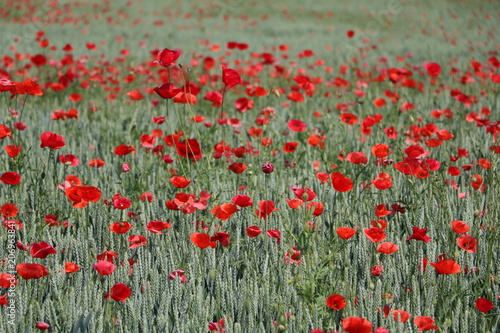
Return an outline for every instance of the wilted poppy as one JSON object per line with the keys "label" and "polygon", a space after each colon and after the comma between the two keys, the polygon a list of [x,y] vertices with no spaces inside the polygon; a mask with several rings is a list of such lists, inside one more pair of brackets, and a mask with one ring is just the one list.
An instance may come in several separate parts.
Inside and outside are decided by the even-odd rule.
{"label": "wilted poppy", "polygon": [[363,318],[359,317],[347,317],[342,320],[342,329],[347,332],[350,333],[371,333],[373,329],[373,324],[367,320]]}
{"label": "wilted poppy", "polygon": [[435,325],[434,319],[430,317],[426,316],[419,316],[414,318],[414,324],[419,328],[418,331],[427,331],[433,329],[437,331],[440,330]]}
{"label": "wilted poppy", "polygon": [[344,308],[347,304],[345,301],[345,297],[341,295],[335,294],[334,295],[330,295],[326,300],[326,305],[332,309],[335,310],[340,310]]}

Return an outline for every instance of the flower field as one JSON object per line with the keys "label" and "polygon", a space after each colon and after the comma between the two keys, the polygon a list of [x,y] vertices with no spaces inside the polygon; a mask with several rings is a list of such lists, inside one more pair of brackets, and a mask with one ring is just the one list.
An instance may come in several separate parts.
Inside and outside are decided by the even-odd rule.
{"label": "flower field", "polygon": [[437,331],[442,332],[497,332],[500,325],[500,173],[500,72],[499,5],[494,1],[463,1],[397,0],[386,2],[280,1],[264,4],[256,0],[184,1],[3,0],[0,9],[0,212],[3,226],[0,230],[0,332],[245,332],[369,333]]}

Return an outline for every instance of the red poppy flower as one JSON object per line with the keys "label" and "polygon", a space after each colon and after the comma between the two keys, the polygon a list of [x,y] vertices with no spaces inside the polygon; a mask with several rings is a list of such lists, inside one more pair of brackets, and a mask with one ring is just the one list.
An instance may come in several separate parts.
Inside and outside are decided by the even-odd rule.
{"label": "red poppy flower", "polygon": [[154,199],[154,197],[152,193],[148,192],[143,192],[139,198],[140,200],[145,201],[152,202]]}
{"label": "red poppy flower", "polygon": [[485,298],[478,298],[475,303],[476,308],[480,311],[484,313],[486,313],[493,309],[494,307],[494,306],[491,301]]}
{"label": "red poppy flower", "polygon": [[301,92],[297,91],[293,91],[287,95],[287,98],[292,101],[295,102],[300,103],[305,101],[304,96]]}
{"label": "red poppy flower", "polygon": [[324,172],[318,172],[316,175],[316,177],[322,184],[327,183],[330,177],[330,175],[328,173]]}
{"label": "red poppy flower", "polygon": [[427,236],[426,234],[427,230],[426,228],[422,228],[422,229],[417,227],[413,227],[413,234],[406,239],[406,241],[408,241],[412,239],[423,241],[427,243],[431,241],[431,237]]}
{"label": "red poppy flower", "polygon": [[135,149],[133,145],[124,144],[117,146],[114,150],[114,154],[120,156],[122,156],[127,155],[133,152],[135,152]]}
{"label": "red poppy flower", "polygon": [[441,67],[439,64],[435,63],[428,63],[424,65],[427,71],[428,75],[435,77],[439,76],[439,75],[441,71]]}
{"label": "red poppy flower", "polygon": [[54,150],[59,149],[65,146],[65,142],[64,138],[60,135],[55,133],[49,132],[45,132],[40,135],[40,137],[41,143],[40,148],[49,147],[49,148]]}
{"label": "red poppy flower", "polygon": [[91,167],[98,168],[102,167],[106,164],[105,163],[102,159],[92,159],[89,163],[88,165]]}
{"label": "red poppy flower", "polygon": [[117,198],[113,200],[113,205],[115,209],[125,210],[126,209],[130,208],[132,203],[131,200],[125,197],[117,197]]}
{"label": "red poppy flower", "polygon": [[266,234],[267,234],[268,237],[275,238],[277,239],[277,243],[279,246],[281,239],[281,232],[278,230],[267,230]]}
{"label": "red poppy flower", "polygon": [[297,149],[298,143],[296,142],[288,142],[286,143],[285,143],[283,148],[283,152],[288,153],[293,153]]}
{"label": "red poppy flower", "polygon": [[0,181],[6,184],[11,185],[18,185],[21,181],[21,177],[18,173],[14,172],[4,172],[0,177]]}
{"label": "red poppy flower", "polygon": [[8,306],[9,304],[9,300],[7,300],[7,298],[8,294],[3,294],[5,295],[0,296],[0,305]]}
{"label": "red poppy flower", "polygon": [[375,215],[378,217],[383,217],[391,214],[393,212],[388,210],[387,209],[385,204],[380,204],[382,205],[377,205],[375,209]]}
{"label": "red poppy flower", "polygon": [[263,231],[257,226],[250,226],[245,229],[248,236],[254,238],[252,237],[256,237]]}
{"label": "red poppy flower", "polygon": [[175,87],[174,85],[170,83],[166,83],[159,87],[155,87],[153,90],[161,97],[164,99],[170,99],[174,97],[181,92],[182,92],[182,89],[180,88]]}
{"label": "red poppy flower", "polygon": [[382,172],[380,172],[378,176],[373,180],[371,182],[377,189],[381,190],[385,190],[392,187],[392,177],[386,173]]}
{"label": "red poppy flower", "polygon": [[125,302],[125,300],[131,296],[131,289],[126,285],[122,283],[117,283],[111,288],[109,296],[113,299],[112,300]]}
{"label": "red poppy flower", "polygon": [[419,328],[418,331],[427,331],[433,329],[437,331],[440,329],[433,324],[435,324],[434,320],[430,317],[426,316],[419,316],[414,318],[414,324]]}
{"label": "red poppy flower", "polygon": [[212,242],[220,241],[218,242],[224,247],[225,247],[229,246],[230,242],[229,238],[230,236],[230,234],[229,233],[221,232],[215,232],[215,233],[210,239],[211,243]]}
{"label": "red poppy flower", "polygon": [[105,260],[111,262],[113,262],[114,259],[118,257],[118,256],[119,255],[112,251],[103,251],[102,253],[96,256],[96,259],[101,260]]}
{"label": "red poppy flower", "polygon": [[371,269],[371,275],[376,277],[381,275],[383,272],[383,267],[381,266],[373,266]]}
{"label": "red poppy flower", "polygon": [[430,263],[436,270],[438,274],[455,274],[460,273],[461,268],[460,265],[453,260],[439,260],[438,262],[434,263]]}
{"label": "red poppy flower", "polygon": [[161,234],[163,230],[171,228],[171,224],[169,222],[165,222],[160,220],[154,220],[149,222],[148,221],[147,227],[148,228],[144,229],[154,233]]}
{"label": "red poppy flower", "polygon": [[307,127],[306,123],[300,120],[296,119],[291,119],[293,120],[288,121],[287,125],[290,130],[294,132],[302,132],[306,131]]}
{"label": "red poppy flower", "polygon": [[188,178],[177,176],[170,178],[170,182],[177,188],[184,188],[188,186],[191,182],[191,180],[186,179]]}
{"label": "red poppy flower", "polygon": [[146,245],[147,241],[146,238],[140,235],[133,235],[129,237],[128,240],[130,244],[129,248],[132,249],[137,248],[137,247]]}
{"label": "red poppy flower", "polygon": [[82,185],[72,186],[66,189],[65,193],[69,200],[73,202],[73,207],[78,208],[82,208],[87,206],[89,201],[92,202],[96,202],[100,200],[101,196],[101,192],[98,188],[90,186]]}
{"label": "red poppy flower", "polygon": [[238,207],[233,203],[227,203],[217,206],[215,206],[211,211],[214,216],[222,220],[226,220],[230,218],[235,212],[239,211]]}
{"label": "red poppy flower", "polygon": [[50,325],[44,322],[38,322],[40,321],[36,322],[36,327],[40,330],[46,330],[50,328]]}
{"label": "red poppy flower", "polygon": [[468,225],[464,222],[460,220],[453,220],[452,222],[451,220],[452,226],[452,228],[455,233],[465,233],[469,231],[470,229],[469,225]]}
{"label": "red poppy flower", "polygon": [[346,160],[354,164],[362,164],[366,165],[368,162],[366,155],[362,152],[352,152],[348,154],[345,159]]}
{"label": "red poppy flower", "polygon": [[365,235],[370,241],[374,243],[383,241],[386,237],[386,235],[382,229],[375,227],[371,228],[364,228],[363,231]]}
{"label": "red poppy flower", "polygon": [[188,140],[176,141],[175,144],[176,150],[178,154],[179,155],[183,157],[189,158],[192,160],[198,160],[202,158],[202,153],[201,148],[197,140],[195,139],[186,139]]}
{"label": "red poppy flower", "polygon": [[204,233],[194,233],[190,235],[190,239],[192,243],[201,248],[206,248],[210,246],[210,247],[215,248],[216,246],[216,242],[211,241],[209,235]]}
{"label": "red poppy flower", "polygon": [[167,68],[172,65],[175,65],[175,61],[178,59],[182,52],[180,49],[175,49],[171,50],[166,48],[157,53],[158,60],[153,62]]}
{"label": "red poppy flower", "polygon": [[109,227],[110,231],[119,234],[123,234],[129,231],[133,226],[133,225],[125,221],[121,221],[111,224]]}
{"label": "red poppy flower", "polygon": [[280,209],[274,207],[275,203],[271,200],[263,200],[259,202],[258,207],[259,205],[259,210],[255,210],[255,214],[260,218],[266,220],[269,215],[273,212]]}
{"label": "red poppy flower", "polygon": [[8,138],[12,139],[12,130],[10,128],[3,124],[0,124],[0,139],[5,139],[3,138],[10,137]]}
{"label": "red poppy flower", "polygon": [[4,203],[0,208],[0,212],[2,216],[7,217],[16,217],[19,211],[18,207],[14,204],[10,203]]}
{"label": "red poppy flower", "polygon": [[21,152],[22,148],[22,146],[8,145],[9,146],[5,146],[4,149],[8,155],[9,157],[13,158],[17,157],[20,152]]}
{"label": "red poppy flower", "polygon": [[324,208],[324,204],[323,204],[319,202],[311,202],[306,205],[306,209],[309,211],[312,211],[312,215],[315,216],[320,216],[323,212]]}
{"label": "red poppy flower", "polygon": [[236,205],[243,208],[244,207],[246,207],[253,206],[253,202],[251,198],[245,195],[236,195],[232,197],[232,202]]}
{"label": "red poppy flower", "polygon": [[133,90],[126,93],[126,94],[130,99],[135,100],[140,100],[144,99],[144,95],[139,91],[137,90]]}
{"label": "red poppy flower", "polygon": [[16,266],[16,270],[17,272],[22,278],[27,280],[32,279],[37,279],[42,277],[48,275],[48,271],[46,267],[42,265],[30,263],[21,263]]}
{"label": "red poppy flower", "polygon": [[386,106],[386,101],[382,98],[376,98],[373,102],[374,106],[378,108],[383,107],[385,104]]}
{"label": "red poppy flower", "polygon": [[347,113],[342,113],[340,116],[340,120],[346,124],[349,125],[353,125],[357,123],[358,121],[358,120],[357,116],[351,113],[345,112]]}
{"label": "red poppy flower", "polygon": [[65,262],[65,273],[73,273],[79,271],[80,271],[80,267],[76,264],[71,262]]}
{"label": "red poppy flower", "polygon": [[335,310],[340,310],[344,308],[347,304],[345,301],[345,297],[341,295],[335,294],[334,295],[330,295],[326,300],[326,305],[332,309]]}
{"label": "red poppy flower", "polygon": [[112,262],[108,261],[98,261],[97,263],[92,266],[101,276],[110,275],[113,273],[116,268],[116,267]]}
{"label": "red poppy flower", "polygon": [[355,235],[357,231],[355,229],[346,227],[341,227],[336,229],[336,232],[340,238],[345,239],[349,239]]}
{"label": "red poppy flower", "polygon": [[377,252],[380,253],[389,254],[397,252],[399,248],[398,247],[396,244],[389,242],[383,242],[385,243],[380,243],[377,247]]}
{"label": "red poppy flower", "polygon": [[9,288],[13,285],[14,286],[18,284],[18,282],[15,276],[7,273],[1,273],[0,276],[0,287],[5,288],[5,289]]}
{"label": "red poppy flower", "polygon": [[412,317],[412,315],[406,311],[402,310],[393,310],[391,311],[394,317],[394,320],[397,322],[405,323],[408,319]]}
{"label": "red poppy flower", "polygon": [[68,166],[75,166],[79,165],[80,161],[79,160],[76,156],[71,154],[66,154],[68,155],[60,155],[58,158],[60,162]]}
{"label": "red poppy flower", "polygon": [[417,159],[425,156],[425,151],[421,146],[417,145],[412,145],[410,146],[406,147],[404,151],[408,158],[413,159]]}
{"label": "red poppy flower", "polygon": [[295,264],[300,265],[301,263],[301,259],[300,261],[301,255],[301,253],[298,247],[294,247],[292,248],[292,252],[290,255],[290,251],[286,252],[284,256],[284,262],[289,264],[291,265]]}
{"label": "red poppy flower", "polygon": [[357,317],[349,317],[342,320],[342,329],[347,332],[350,333],[371,333],[373,329],[373,324],[367,320],[363,318]]}
{"label": "red poppy flower", "polygon": [[348,38],[352,38],[354,36],[355,32],[351,30],[348,30],[346,34]]}
{"label": "red poppy flower", "polygon": [[239,174],[243,173],[247,168],[247,166],[245,163],[235,162],[228,166],[228,169],[234,173]]}
{"label": "red poppy flower", "polygon": [[44,241],[37,243],[32,243],[31,246],[30,253],[33,257],[38,258],[45,258],[50,254],[55,254],[57,253],[56,249]]}
{"label": "red poppy flower", "polygon": [[223,66],[222,69],[222,81],[227,89],[231,88],[243,82],[239,74],[234,70]]}
{"label": "red poppy flower", "polygon": [[340,192],[344,192],[351,191],[353,188],[353,183],[351,179],[342,175],[342,173],[338,172],[333,172],[331,176],[332,180],[332,185],[335,190]]}
{"label": "red poppy flower", "polygon": [[476,238],[471,235],[466,234],[458,237],[456,241],[457,241],[457,245],[461,248],[470,253],[475,253],[477,250],[477,242]]}
{"label": "red poppy flower", "polygon": [[394,151],[389,151],[389,146],[385,144],[375,144],[374,146],[373,144],[371,151],[374,156],[378,158],[382,158],[387,156],[391,154]]}

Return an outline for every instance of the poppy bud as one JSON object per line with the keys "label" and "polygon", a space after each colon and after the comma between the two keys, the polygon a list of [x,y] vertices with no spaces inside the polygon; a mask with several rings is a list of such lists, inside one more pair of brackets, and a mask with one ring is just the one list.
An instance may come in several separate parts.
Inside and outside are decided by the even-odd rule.
{"label": "poppy bud", "polygon": [[262,170],[264,173],[269,174],[273,172],[274,170],[274,165],[271,163],[267,162],[262,165]]}

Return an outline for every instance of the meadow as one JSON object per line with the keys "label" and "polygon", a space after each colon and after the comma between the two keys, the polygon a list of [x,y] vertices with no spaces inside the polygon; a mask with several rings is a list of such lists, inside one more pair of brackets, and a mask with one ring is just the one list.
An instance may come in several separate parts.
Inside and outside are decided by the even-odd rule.
{"label": "meadow", "polygon": [[3,0],[0,9],[0,211],[3,227],[0,231],[0,332],[255,332],[368,333],[437,331],[442,332],[497,332],[500,325],[500,235],[498,223],[500,216],[500,114],[499,7],[496,1],[443,1],[439,0],[349,1],[185,1]]}

